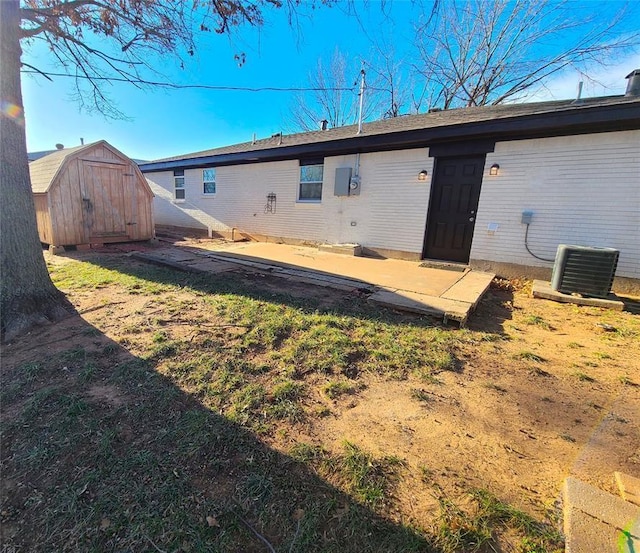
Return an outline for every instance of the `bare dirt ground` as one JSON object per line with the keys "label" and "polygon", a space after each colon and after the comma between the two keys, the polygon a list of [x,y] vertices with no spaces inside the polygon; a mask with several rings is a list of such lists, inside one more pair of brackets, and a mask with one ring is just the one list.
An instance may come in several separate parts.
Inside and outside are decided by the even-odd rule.
{"label": "bare dirt ground", "polygon": [[[563,479],[571,474],[608,491],[614,491],[613,471],[640,476],[640,317],[635,314],[555,303],[530,297],[530,283],[500,281],[493,286],[470,319],[469,329],[449,331],[456,334],[456,369],[437,372],[426,379],[411,375],[399,380],[369,373],[359,373],[352,392],[331,398],[323,390],[323,376],[313,375],[308,379],[304,410],[312,415],[297,423],[282,422],[279,431],[263,437],[271,448],[287,454],[296,443],[316,444],[338,453],[346,440],[377,456],[396,456],[408,467],[394,493],[392,518],[419,526],[429,526],[438,502],[420,483],[428,480],[453,498],[471,488],[483,488],[530,514],[539,515],[544,509],[556,507]],[[143,294],[107,286],[85,291],[76,288],[67,294],[84,320],[110,340],[127,348],[133,327],[150,318],[161,308]],[[88,351],[105,347],[85,332],[75,334],[73,317],[56,329],[37,331],[36,340],[18,342],[5,349],[3,363],[14,366],[65,351],[72,346]],[[88,401],[118,408],[128,399],[114,385],[94,383],[87,388]],[[338,305],[345,300],[341,292],[287,283],[287,293],[304,299],[312,295],[325,306]],[[191,291],[173,293],[172,304],[185,304],[191,320],[207,316],[205,305],[194,302]],[[283,283],[274,277],[246,274],[243,278],[258,289],[277,291]],[[195,331],[177,318],[163,326],[172,336],[188,341]],[[51,264],[64,264],[83,257],[79,252],[71,257],[47,258]],[[134,343],[130,353],[139,354]],[[225,339],[234,339],[230,330]]]}
{"label": "bare dirt ground", "polygon": [[[432,385],[414,381],[367,380],[358,395],[333,402],[331,416],[317,420],[306,430],[311,441],[338,446],[347,438],[378,454],[396,455],[455,484],[457,476],[468,486],[486,487],[517,503],[550,504],[558,499],[563,478],[572,475],[614,493],[613,470],[640,476],[640,320],[637,297],[628,297],[636,314],[559,303],[532,298],[530,281],[496,282],[468,323],[470,330],[491,334],[495,339],[470,339],[460,351],[460,371],[443,371]],[[405,483],[407,500],[417,514],[425,498],[414,497],[411,481]],[[334,292],[316,288],[312,293],[324,301],[340,302]],[[180,244],[206,248],[210,241],[190,238]],[[301,286],[294,292],[304,297],[311,293],[308,286]],[[281,282],[263,278],[264,285],[277,288]]]}

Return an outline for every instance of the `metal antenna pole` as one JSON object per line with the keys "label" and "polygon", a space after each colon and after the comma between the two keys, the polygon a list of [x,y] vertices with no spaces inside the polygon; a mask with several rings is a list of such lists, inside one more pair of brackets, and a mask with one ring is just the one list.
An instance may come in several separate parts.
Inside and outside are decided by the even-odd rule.
{"label": "metal antenna pole", "polygon": [[361,69],[361,81],[360,90],[359,97],[360,95],[359,104],[358,129],[357,134],[361,134],[362,130],[362,119],[363,103],[365,84],[365,73],[364,69]]}

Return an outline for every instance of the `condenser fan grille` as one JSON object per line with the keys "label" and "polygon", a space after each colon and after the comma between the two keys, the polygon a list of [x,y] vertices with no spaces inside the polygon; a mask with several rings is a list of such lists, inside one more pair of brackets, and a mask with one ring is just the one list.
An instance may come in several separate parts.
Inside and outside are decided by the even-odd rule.
{"label": "condenser fan grille", "polygon": [[607,297],[611,290],[619,256],[619,251],[611,248],[600,248],[583,246],[559,245],[556,256],[551,283],[552,289],[568,294],[577,293],[597,297]]}

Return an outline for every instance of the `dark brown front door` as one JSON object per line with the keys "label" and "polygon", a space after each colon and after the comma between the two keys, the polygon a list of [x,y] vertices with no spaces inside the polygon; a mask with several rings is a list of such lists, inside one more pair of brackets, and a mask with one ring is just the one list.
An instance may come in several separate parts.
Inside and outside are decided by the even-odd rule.
{"label": "dark brown front door", "polygon": [[423,253],[423,258],[467,263],[469,259],[485,161],[485,155],[480,156],[437,158],[432,186]]}

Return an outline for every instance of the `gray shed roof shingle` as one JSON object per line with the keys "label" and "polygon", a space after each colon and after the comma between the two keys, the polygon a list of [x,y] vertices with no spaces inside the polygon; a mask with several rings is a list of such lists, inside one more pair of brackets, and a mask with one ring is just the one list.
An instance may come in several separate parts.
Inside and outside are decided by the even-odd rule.
{"label": "gray shed roof shingle", "polygon": [[42,193],[47,192],[56,175],[63,164],[70,155],[95,146],[98,142],[82,145],[75,147],[56,150],[51,153],[29,163],[32,191],[35,193]]}

